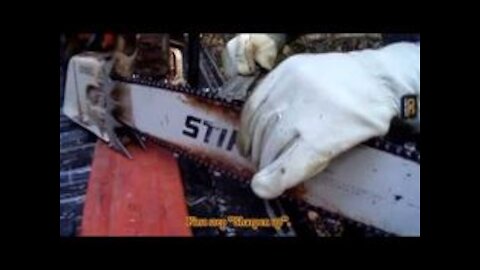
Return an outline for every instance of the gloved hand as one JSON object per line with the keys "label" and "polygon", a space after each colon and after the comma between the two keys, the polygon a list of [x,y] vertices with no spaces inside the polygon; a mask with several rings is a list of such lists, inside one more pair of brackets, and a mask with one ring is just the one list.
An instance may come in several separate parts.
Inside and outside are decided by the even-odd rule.
{"label": "gloved hand", "polygon": [[268,74],[255,90],[243,108],[238,143],[238,147],[241,153],[250,158],[259,170],[254,176],[250,186],[260,198],[270,199],[279,196],[287,189],[295,186],[324,170],[332,159],[341,153],[370,138],[387,134],[391,119],[400,113],[401,96],[408,94],[420,94],[420,44],[397,43],[377,50],[368,50],[345,53],[303,54],[290,57]]}
{"label": "gloved hand", "polygon": [[275,64],[278,53],[285,43],[286,38],[286,34],[239,34],[227,43],[224,59],[226,70],[226,72],[230,77],[237,74],[244,75],[252,75],[257,69],[256,64],[270,71]]}

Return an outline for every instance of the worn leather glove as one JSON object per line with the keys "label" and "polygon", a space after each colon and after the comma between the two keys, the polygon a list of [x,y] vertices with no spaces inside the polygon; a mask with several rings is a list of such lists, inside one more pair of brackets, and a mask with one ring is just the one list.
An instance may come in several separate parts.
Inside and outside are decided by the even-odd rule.
{"label": "worn leather glove", "polygon": [[226,72],[230,77],[237,74],[244,75],[252,75],[257,69],[257,65],[267,70],[270,70],[274,67],[278,53],[285,43],[286,38],[286,34],[239,34],[227,43],[226,49],[224,57]]}
{"label": "worn leather glove", "polygon": [[420,44],[397,43],[377,50],[365,50],[346,53],[302,54],[290,57],[268,74],[255,90],[242,110],[238,147],[241,153],[250,158],[259,170],[254,176],[250,186],[260,198],[270,199],[281,195],[285,190],[295,186],[324,170],[332,159],[341,153],[370,138],[386,134],[393,117],[400,114],[401,96],[409,94],[420,95]]}

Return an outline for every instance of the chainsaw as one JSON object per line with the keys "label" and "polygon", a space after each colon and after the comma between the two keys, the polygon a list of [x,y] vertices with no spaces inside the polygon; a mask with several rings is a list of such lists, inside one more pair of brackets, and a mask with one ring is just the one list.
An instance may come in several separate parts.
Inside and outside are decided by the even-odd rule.
{"label": "chainsaw", "polygon": [[[169,70],[176,74],[160,77],[134,71],[127,76],[114,73],[112,54],[87,52],[72,57],[68,64],[63,111],[68,117],[97,136],[112,148],[124,154],[126,158],[134,159],[125,146],[126,138],[137,142],[141,147],[145,147],[145,141],[149,140],[170,150],[178,155],[184,156],[208,167],[211,172],[221,173],[236,181],[248,184],[256,169],[236,148],[236,140],[242,106],[261,76],[257,74],[249,77],[238,76],[225,83],[212,81],[212,62],[208,60],[208,54],[201,54],[202,65],[200,70],[207,79],[209,87],[193,88],[177,77],[182,70]],[[304,209],[311,209],[375,231],[377,235],[420,236],[420,152],[413,144],[398,142],[385,138],[374,138],[337,157],[326,170],[281,196]],[[181,53],[172,48],[169,63],[182,63]]]}

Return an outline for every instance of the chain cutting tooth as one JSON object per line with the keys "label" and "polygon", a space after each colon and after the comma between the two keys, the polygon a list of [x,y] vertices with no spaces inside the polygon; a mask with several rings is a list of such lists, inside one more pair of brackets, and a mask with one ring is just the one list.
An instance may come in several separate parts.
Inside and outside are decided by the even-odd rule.
{"label": "chain cutting tooth", "polygon": [[121,139],[118,135],[116,131],[116,129],[122,126],[111,114],[112,113],[107,113],[106,118],[105,124],[106,126],[106,131],[108,135],[109,139],[109,146],[125,155],[127,158],[132,159],[132,156],[126,148],[121,141]]}
{"label": "chain cutting tooth", "polygon": [[116,101],[112,97],[112,93],[118,83],[116,82],[110,77],[113,64],[112,62],[107,62],[102,68],[99,76],[99,80],[103,86],[101,87],[104,101],[105,115],[105,129],[109,138],[109,146],[125,155],[127,158],[132,159],[132,156],[123,144],[121,140],[116,131],[119,128],[123,126],[113,115],[112,113],[118,105]]}
{"label": "chain cutting tooth", "polygon": [[111,148],[121,152],[123,154],[129,159],[133,159],[132,155],[129,152],[124,145],[123,145],[118,137],[113,136],[113,137],[110,138],[110,143],[109,145]]}
{"label": "chain cutting tooth", "polygon": [[146,147],[144,142],[140,134],[136,131],[132,129],[131,130],[131,136],[143,150],[146,150]]}

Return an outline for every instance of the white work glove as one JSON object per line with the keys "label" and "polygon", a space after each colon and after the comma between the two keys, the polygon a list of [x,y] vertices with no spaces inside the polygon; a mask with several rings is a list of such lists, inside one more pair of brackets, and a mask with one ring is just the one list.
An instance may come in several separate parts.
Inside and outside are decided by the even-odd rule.
{"label": "white work glove", "polygon": [[237,74],[244,75],[252,75],[257,69],[256,65],[258,65],[265,69],[270,70],[274,67],[279,50],[285,44],[286,34],[239,34],[228,42],[226,48],[224,58],[226,71],[227,75],[231,77]]}
{"label": "white work glove", "polygon": [[420,44],[397,43],[377,50],[365,50],[346,53],[302,54],[288,58],[266,76],[249,98],[242,111],[238,147],[241,153],[250,158],[259,170],[254,176],[250,186],[260,198],[271,199],[281,195],[285,190],[295,186],[324,170],[331,160],[339,154],[368,139],[386,134],[393,117],[400,114],[401,96],[409,94],[420,95]]}

